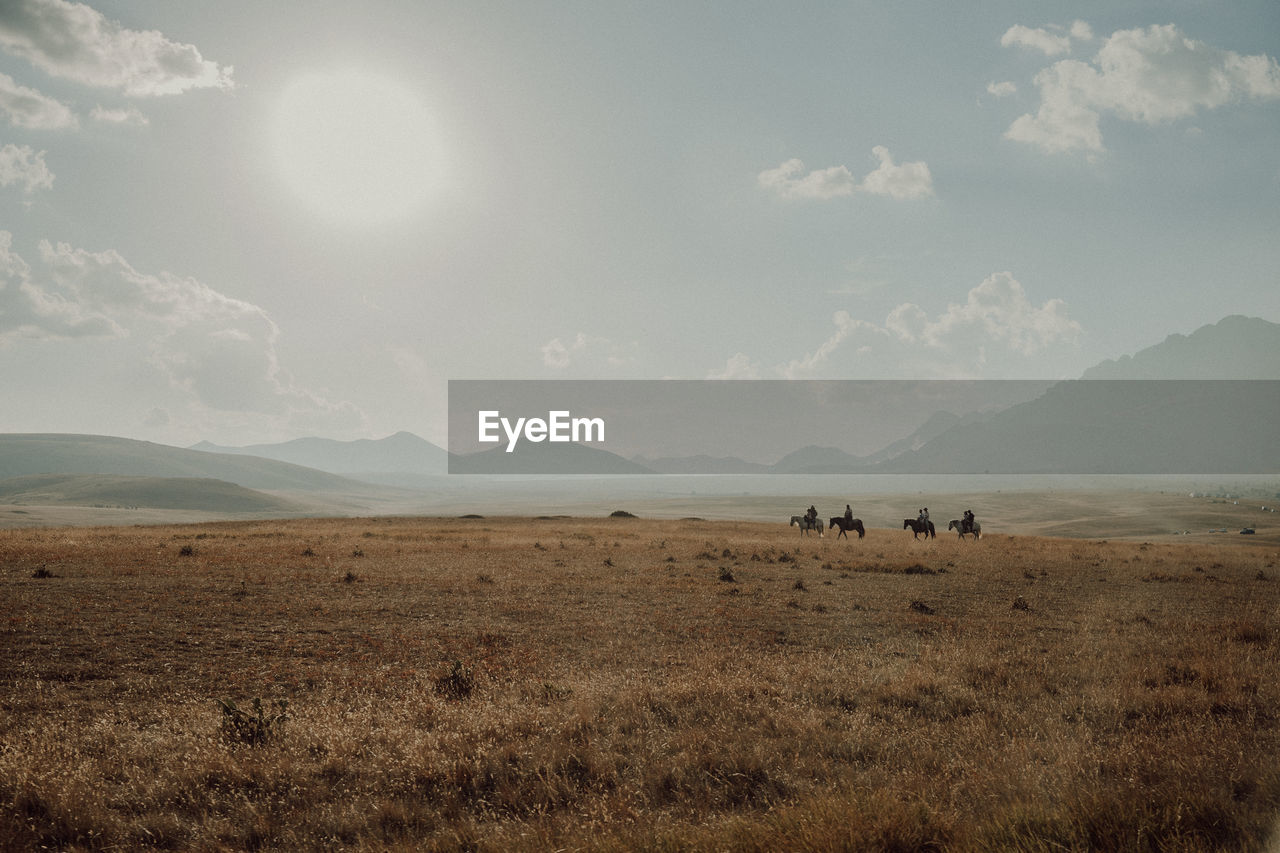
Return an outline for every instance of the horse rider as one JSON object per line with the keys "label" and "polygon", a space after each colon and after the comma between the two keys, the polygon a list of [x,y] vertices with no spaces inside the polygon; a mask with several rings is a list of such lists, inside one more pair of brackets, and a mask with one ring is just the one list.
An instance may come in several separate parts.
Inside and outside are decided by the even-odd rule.
{"label": "horse rider", "polygon": [[845,522],[851,526],[853,519],[853,512],[850,505],[847,503],[846,508],[844,515]]}
{"label": "horse rider", "polygon": [[962,527],[965,532],[973,532],[975,520],[975,515],[970,509],[966,509],[963,514],[963,518]]}
{"label": "horse rider", "polygon": [[807,520],[814,524],[816,524],[818,513],[815,506],[811,505],[806,512],[805,516]]}
{"label": "horse rider", "polygon": [[930,520],[928,508],[921,508],[919,512],[918,521],[922,526],[927,527]]}

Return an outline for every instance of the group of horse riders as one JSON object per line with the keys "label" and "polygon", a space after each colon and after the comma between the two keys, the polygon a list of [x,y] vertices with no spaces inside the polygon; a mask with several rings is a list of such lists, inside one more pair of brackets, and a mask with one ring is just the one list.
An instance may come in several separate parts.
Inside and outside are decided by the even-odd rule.
{"label": "group of horse riders", "polygon": [[[966,509],[962,517],[960,531],[963,534],[974,532],[976,519],[975,515],[971,509]],[[813,527],[821,527],[818,523],[818,512],[812,504],[806,512],[804,517]],[[918,521],[922,527],[928,527],[930,522],[929,511],[927,507],[918,509]],[[850,505],[846,504],[844,519],[850,524],[854,521],[853,512]]]}

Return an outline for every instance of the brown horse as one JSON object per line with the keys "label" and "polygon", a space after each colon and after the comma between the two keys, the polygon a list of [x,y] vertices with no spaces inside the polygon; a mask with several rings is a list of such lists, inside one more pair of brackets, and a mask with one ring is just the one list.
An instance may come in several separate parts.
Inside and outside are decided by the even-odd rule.
{"label": "brown horse", "polygon": [[861,519],[854,519],[848,520],[843,516],[831,517],[828,530],[838,528],[841,530],[837,537],[843,536],[847,538],[847,532],[850,530],[856,530],[860,539],[865,536],[865,529]]}
{"label": "brown horse", "polygon": [[936,531],[932,521],[923,521],[916,519],[904,519],[903,530],[910,529],[913,531],[913,538],[917,539],[921,533],[926,534],[926,538],[936,538]]}

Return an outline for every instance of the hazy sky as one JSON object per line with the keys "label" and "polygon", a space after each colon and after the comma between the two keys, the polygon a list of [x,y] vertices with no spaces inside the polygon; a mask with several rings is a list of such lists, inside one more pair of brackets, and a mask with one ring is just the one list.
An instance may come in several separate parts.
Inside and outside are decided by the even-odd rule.
{"label": "hazy sky", "polygon": [[896,3],[238,2],[0,0],[0,431],[92,431],[178,444],[271,442],[305,435],[376,438],[402,428],[444,442],[448,378],[1057,378],[1236,313],[1280,321],[1280,3],[1258,2]]}

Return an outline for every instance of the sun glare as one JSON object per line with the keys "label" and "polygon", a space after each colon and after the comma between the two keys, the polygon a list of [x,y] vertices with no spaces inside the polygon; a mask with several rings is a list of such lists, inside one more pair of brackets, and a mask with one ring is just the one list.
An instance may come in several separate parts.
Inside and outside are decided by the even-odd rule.
{"label": "sun glare", "polygon": [[438,191],[443,175],[443,157],[434,120],[412,89],[391,78],[363,71],[314,72],[294,79],[281,93],[271,135],[276,159],[286,184],[322,217],[342,223],[375,225],[408,216],[423,206]]}

